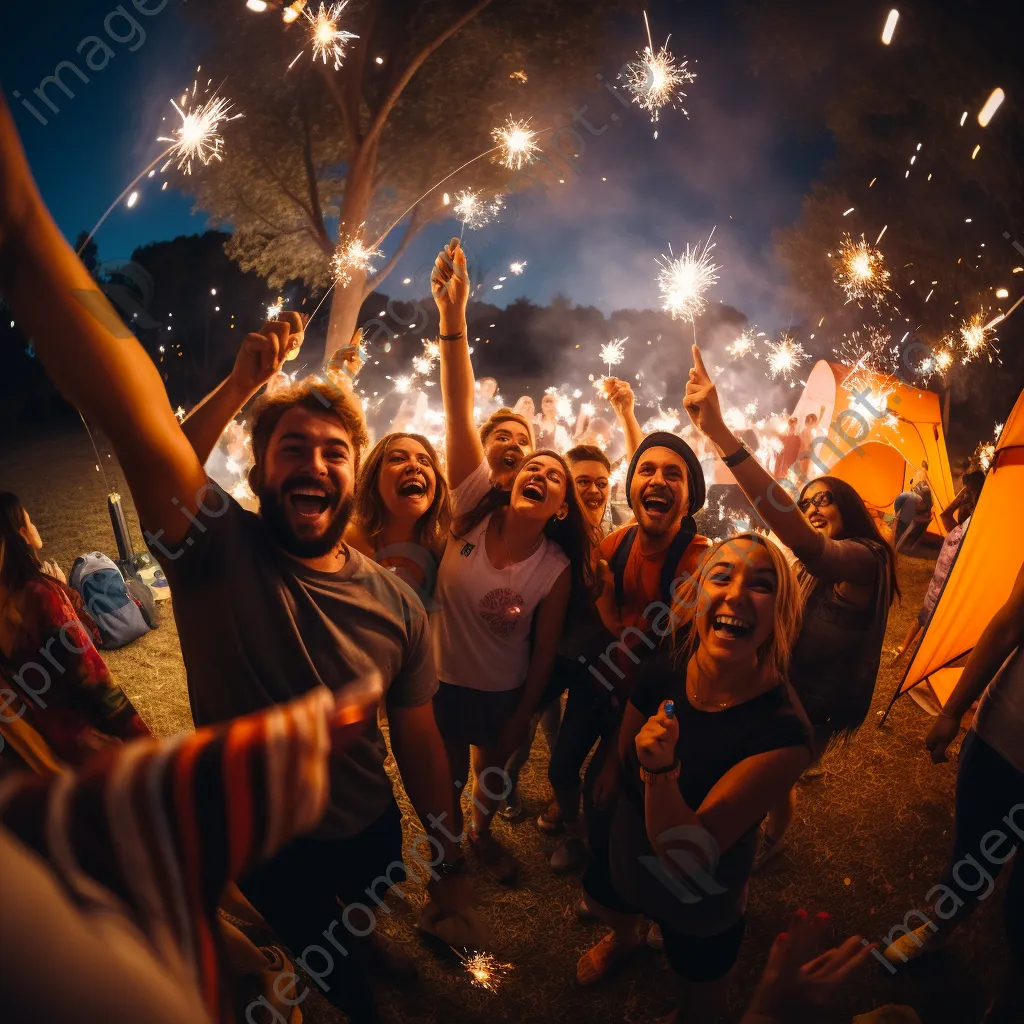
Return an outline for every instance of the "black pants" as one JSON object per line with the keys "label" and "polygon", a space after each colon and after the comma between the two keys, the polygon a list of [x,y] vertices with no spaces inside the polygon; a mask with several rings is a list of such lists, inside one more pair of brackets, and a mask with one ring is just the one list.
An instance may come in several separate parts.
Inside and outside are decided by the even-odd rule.
{"label": "black pants", "polygon": [[587,671],[585,667],[566,658],[559,657],[554,674],[567,681],[568,695],[556,743],[549,762],[548,779],[554,790],[559,793],[579,787],[581,769],[596,741],[604,736],[615,736],[620,714],[612,705],[611,696]]}
{"label": "black pants", "polygon": [[[374,897],[384,898],[388,884],[404,881],[404,871],[389,872],[389,866],[402,861],[401,814],[394,801],[380,818],[358,834],[342,840],[324,841],[301,837],[286,845],[277,855],[244,878],[239,885],[243,893],[288,946],[293,955],[327,999],[360,1023],[378,1020],[372,991],[368,982],[364,950],[367,936],[365,918],[353,917],[350,931],[349,916],[338,902],[368,908],[372,922],[383,910]],[[296,984],[295,999],[304,989],[301,982]]]}
{"label": "black pants", "polygon": [[[954,914],[943,910],[944,904],[952,910],[953,900],[936,900],[936,914],[952,921],[988,896],[1003,865],[1012,859],[1019,862],[1021,834],[1024,830],[1024,776],[991,747],[972,728],[965,738],[960,755],[956,787],[954,847],[941,881],[965,905]],[[1004,905],[1005,922],[1011,953],[1019,963],[1024,964],[1024,872],[1018,862],[1011,875]]]}

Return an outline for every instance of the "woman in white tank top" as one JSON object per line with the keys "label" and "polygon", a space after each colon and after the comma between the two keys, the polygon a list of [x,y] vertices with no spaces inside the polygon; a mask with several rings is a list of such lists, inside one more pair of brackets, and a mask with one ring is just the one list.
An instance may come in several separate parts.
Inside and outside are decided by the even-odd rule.
{"label": "woman in white tank top", "polygon": [[[491,876],[502,883],[513,883],[518,872],[515,860],[491,834],[493,815],[511,787],[503,765],[527,735],[530,719],[550,675],[569,606],[583,600],[590,571],[589,535],[568,464],[554,451],[538,451],[526,458],[530,438],[519,430],[518,416],[504,424],[491,417],[485,448],[474,422],[474,377],[468,349],[465,310],[469,287],[465,256],[456,238],[438,255],[431,283],[440,314],[441,384],[447,422],[446,455],[453,502],[453,528],[439,572],[431,621],[440,685],[434,707],[457,787],[468,778],[471,752],[475,779],[470,844]],[[456,833],[462,832],[461,812],[457,810]]]}

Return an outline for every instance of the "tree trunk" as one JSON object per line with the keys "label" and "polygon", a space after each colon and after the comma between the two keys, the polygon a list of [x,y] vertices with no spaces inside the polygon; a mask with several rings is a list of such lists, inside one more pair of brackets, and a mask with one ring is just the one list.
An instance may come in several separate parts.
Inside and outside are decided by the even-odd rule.
{"label": "tree trunk", "polygon": [[[352,163],[340,209],[341,235],[361,236],[368,247],[376,240],[368,236],[364,224],[369,213],[373,192],[378,146],[374,143],[362,147]],[[336,285],[332,294],[330,319],[325,346],[324,360],[325,364],[340,348],[348,345],[356,329],[359,312],[362,305],[366,273],[355,273],[347,286]]]}
{"label": "tree trunk", "polygon": [[948,384],[944,386],[942,401],[942,411],[941,415],[943,432],[944,436],[948,436],[951,398],[951,386]]}

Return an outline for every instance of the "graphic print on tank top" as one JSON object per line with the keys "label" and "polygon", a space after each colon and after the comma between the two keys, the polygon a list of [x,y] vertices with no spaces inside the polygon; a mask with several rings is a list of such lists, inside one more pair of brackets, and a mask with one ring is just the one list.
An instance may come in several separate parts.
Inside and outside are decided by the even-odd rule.
{"label": "graphic print on tank top", "polygon": [[491,632],[502,639],[510,636],[522,612],[524,597],[510,587],[500,587],[490,591],[481,598],[479,604],[479,614]]}

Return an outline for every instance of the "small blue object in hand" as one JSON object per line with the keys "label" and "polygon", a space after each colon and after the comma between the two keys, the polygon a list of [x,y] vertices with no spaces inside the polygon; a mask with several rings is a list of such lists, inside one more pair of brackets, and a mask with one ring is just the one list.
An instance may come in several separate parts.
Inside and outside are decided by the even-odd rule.
{"label": "small blue object in hand", "polygon": [[674,718],[675,714],[675,710],[674,701],[670,700],[667,700],[664,705],[664,712],[667,718]]}

